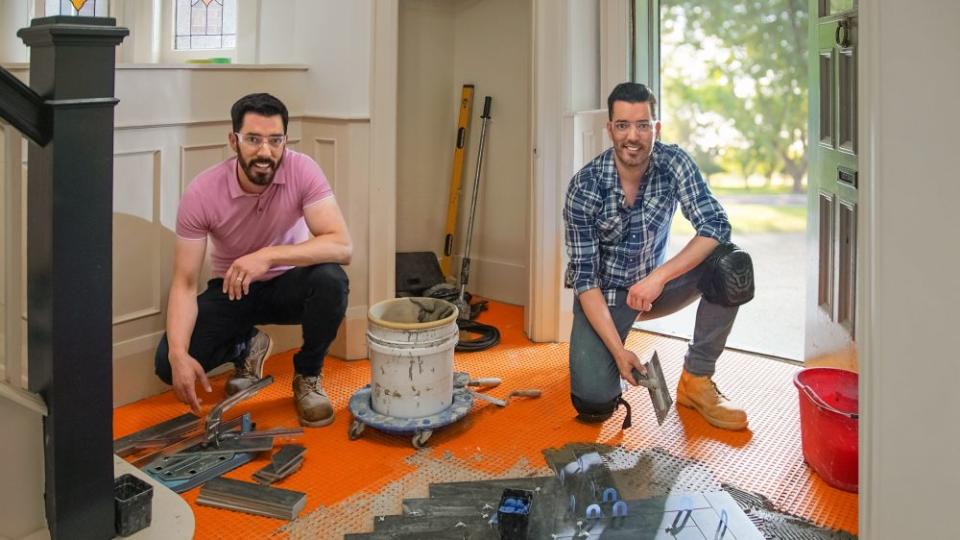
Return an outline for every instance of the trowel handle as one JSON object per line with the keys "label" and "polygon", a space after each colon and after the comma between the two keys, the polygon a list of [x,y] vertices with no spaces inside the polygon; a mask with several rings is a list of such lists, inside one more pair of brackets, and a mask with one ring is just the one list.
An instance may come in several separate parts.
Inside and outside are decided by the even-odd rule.
{"label": "trowel handle", "polygon": [[467,383],[468,386],[481,387],[495,387],[500,385],[502,381],[500,378],[494,377],[489,377],[487,378],[481,378],[469,380]]}
{"label": "trowel handle", "polygon": [[539,397],[542,395],[542,391],[539,389],[522,389],[518,390],[515,390],[511,392],[509,397]]}

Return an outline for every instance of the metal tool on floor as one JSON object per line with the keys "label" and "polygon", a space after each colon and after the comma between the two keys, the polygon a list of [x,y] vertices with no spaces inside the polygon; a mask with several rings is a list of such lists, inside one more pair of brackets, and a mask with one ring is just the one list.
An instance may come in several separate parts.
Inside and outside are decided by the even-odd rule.
{"label": "metal tool on floor", "polygon": [[271,462],[253,474],[253,478],[262,484],[271,484],[290,475],[301,467],[303,462],[306,449],[303,445],[283,445],[271,458]]}
{"label": "metal tool on floor", "polygon": [[[176,493],[182,493],[245,464],[252,460],[257,452],[225,451],[212,446],[213,452],[202,452],[209,447],[204,444],[205,434],[199,433],[173,446],[179,449],[165,456],[163,453],[141,466],[143,471]],[[240,432],[248,432],[253,428],[249,413],[239,417]],[[224,423],[223,429],[228,429],[228,423]],[[231,427],[237,422],[231,421]],[[186,444],[190,447],[183,448]]]}
{"label": "metal tool on floor", "polygon": [[459,200],[461,189],[464,154],[471,116],[474,91],[474,84],[464,84],[462,90],[459,112],[458,125],[448,204],[443,253],[439,262],[443,276],[452,279],[451,264],[454,247],[454,236],[458,220]]}
{"label": "metal tool on floor", "polygon": [[259,453],[272,450],[275,437],[286,437],[302,435],[302,428],[280,428],[255,432],[249,412],[224,422],[223,414],[239,402],[252,396],[273,382],[272,377],[267,376],[245,389],[215,405],[203,419],[185,415],[118,440],[114,445],[130,452],[149,447],[152,451],[135,460],[133,464],[174,491],[180,493],[202,484],[250,461]]}
{"label": "metal tool on floor", "polygon": [[150,444],[144,442],[160,439],[166,440],[172,438],[181,436],[196,429],[200,418],[189,412],[175,418],[168,420],[132,434],[116,439],[113,444],[113,452],[122,458],[132,454],[141,448],[156,447],[156,443]]}
{"label": "metal tool on floor", "polygon": [[470,253],[472,237],[476,214],[482,165],[485,152],[485,145],[487,125],[490,119],[490,112],[492,99],[489,95],[484,98],[484,106],[481,118],[481,130],[473,188],[469,218],[464,251],[459,278],[459,296],[454,303],[459,310],[459,318],[466,320],[471,320],[471,308],[466,301],[465,296],[470,273]]}
{"label": "metal tool on floor", "polygon": [[506,407],[508,403],[504,400],[475,391],[471,389],[466,390],[475,398],[483,400],[493,404],[499,407]]}
{"label": "metal tool on floor", "polygon": [[241,401],[248,399],[273,382],[273,377],[268,375],[257,381],[250,386],[225,399],[213,407],[205,419],[205,428],[206,442],[209,444],[219,445],[221,431],[220,427],[223,414],[228,410]]}
{"label": "metal tool on floor", "polygon": [[643,366],[646,368],[646,375],[642,375],[635,367],[632,374],[639,384],[647,388],[652,402],[658,423],[658,426],[662,424],[673,403],[673,401],[663,374],[657,352],[654,350],[651,360]]}
{"label": "metal tool on floor", "polygon": [[541,390],[533,388],[513,390],[503,399],[493,397],[476,391],[468,387],[476,387],[491,388],[501,385],[501,378],[490,377],[488,378],[470,379],[468,374],[464,372],[456,372],[454,375],[454,388],[464,388],[475,398],[489,402],[500,407],[506,407],[510,399],[514,397],[529,397],[536,398],[541,396]]}
{"label": "metal tool on floor", "polygon": [[289,520],[295,519],[305,506],[306,498],[305,493],[267,486],[260,484],[225,478],[215,478],[204,485],[197,498],[197,503],[202,505],[234,510],[253,514]]}

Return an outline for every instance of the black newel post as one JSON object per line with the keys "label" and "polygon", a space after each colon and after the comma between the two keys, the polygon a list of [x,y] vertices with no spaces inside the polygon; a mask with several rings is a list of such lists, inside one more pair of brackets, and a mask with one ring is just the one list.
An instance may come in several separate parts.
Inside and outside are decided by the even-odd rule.
{"label": "black newel post", "polygon": [[102,539],[114,537],[112,430],[112,211],[115,48],[129,32],[110,18],[60,16],[36,19],[18,34],[31,49],[30,85],[44,101],[51,142],[43,146],[30,144],[28,168],[28,318],[29,388],[44,397],[50,412],[44,423],[46,516],[52,539]]}

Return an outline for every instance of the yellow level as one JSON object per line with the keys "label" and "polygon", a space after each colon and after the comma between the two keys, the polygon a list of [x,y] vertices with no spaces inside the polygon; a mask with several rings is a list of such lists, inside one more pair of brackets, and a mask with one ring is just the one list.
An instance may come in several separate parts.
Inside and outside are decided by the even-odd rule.
{"label": "yellow level", "polygon": [[463,86],[461,99],[453,167],[449,195],[444,244],[443,253],[440,259],[440,265],[444,277],[448,278],[452,277],[450,268],[454,247],[454,234],[456,230],[465,146],[465,141],[469,128],[474,90],[474,85],[468,84]]}

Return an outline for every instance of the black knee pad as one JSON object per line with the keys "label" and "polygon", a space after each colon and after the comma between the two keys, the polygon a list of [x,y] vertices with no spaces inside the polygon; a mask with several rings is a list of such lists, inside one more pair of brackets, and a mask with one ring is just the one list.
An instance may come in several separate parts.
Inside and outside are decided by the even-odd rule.
{"label": "black knee pad", "polygon": [[572,394],[571,397],[574,407],[578,412],[577,419],[586,423],[599,423],[605,421],[611,417],[621,403],[626,408],[626,414],[622,425],[622,429],[626,429],[632,426],[632,413],[630,405],[627,401],[623,399],[622,394],[607,402],[602,403],[588,402],[583,400]]}
{"label": "black knee pad", "polygon": [[578,412],[577,419],[587,423],[597,423],[602,422],[610,418],[616,410],[620,399],[619,395],[615,398],[607,402],[602,403],[588,402],[581,399],[575,395],[571,394],[572,403],[574,407]]}
{"label": "black knee pad", "polygon": [[754,274],[751,256],[734,244],[729,242],[719,245],[703,263],[704,269],[698,284],[698,288],[706,300],[712,303],[730,307],[738,306],[748,302],[754,297]]}

